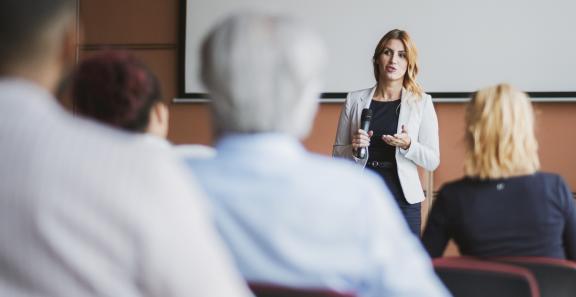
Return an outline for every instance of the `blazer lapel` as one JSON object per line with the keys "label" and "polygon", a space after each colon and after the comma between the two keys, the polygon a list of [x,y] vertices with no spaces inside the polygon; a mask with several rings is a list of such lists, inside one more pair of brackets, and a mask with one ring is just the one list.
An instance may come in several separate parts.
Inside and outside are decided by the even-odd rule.
{"label": "blazer lapel", "polygon": [[376,90],[376,86],[374,86],[370,91],[363,94],[363,96],[357,103],[356,117],[358,120],[358,124],[360,127],[361,116],[362,110],[365,108],[369,108],[375,91]]}
{"label": "blazer lapel", "polygon": [[402,125],[408,125],[408,123],[410,116],[412,107],[410,103],[408,101],[409,96],[412,96],[411,93],[404,88],[402,88],[401,104],[399,118],[398,122],[397,133],[401,133],[402,129]]}

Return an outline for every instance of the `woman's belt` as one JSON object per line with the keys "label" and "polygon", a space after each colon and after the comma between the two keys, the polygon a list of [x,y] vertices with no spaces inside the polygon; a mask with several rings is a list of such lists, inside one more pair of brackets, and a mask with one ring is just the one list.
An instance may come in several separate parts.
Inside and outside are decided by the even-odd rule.
{"label": "woman's belt", "polygon": [[374,168],[379,168],[392,169],[397,167],[396,162],[384,161],[379,161],[373,160],[367,162],[367,166]]}

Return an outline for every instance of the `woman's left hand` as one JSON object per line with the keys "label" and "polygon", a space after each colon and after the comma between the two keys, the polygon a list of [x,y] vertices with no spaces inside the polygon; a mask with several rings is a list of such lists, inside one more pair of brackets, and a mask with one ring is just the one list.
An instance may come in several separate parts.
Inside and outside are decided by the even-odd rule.
{"label": "woman's left hand", "polygon": [[382,138],[383,141],[392,146],[399,147],[405,150],[406,150],[410,147],[411,141],[410,137],[406,128],[404,124],[403,126],[402,124],[401,133],[392,135],[383,135]]}

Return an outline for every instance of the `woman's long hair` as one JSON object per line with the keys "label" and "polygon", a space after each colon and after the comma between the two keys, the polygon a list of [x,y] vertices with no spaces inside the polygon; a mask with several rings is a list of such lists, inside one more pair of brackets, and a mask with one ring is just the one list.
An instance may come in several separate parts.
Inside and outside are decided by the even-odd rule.
{"label": "woman's long hair", "polygon": [[423,90],[419,83],[417,83],[416,78],[418,71],[418,65],[417,60],[418,56],[417,49],[415,45],[407,32],[399,29],[394,29],[385,34],[378,43],[375,49],[372,61],[375,80],[379,82],[380,75],[380,71],[377,63],[378,59],[383,52],[388,41],[394,39],[400,40],[403,43],[406,50],[407,68],[403,82],[403,87],[407,90],[416,95],[415,98],[422,98]]}

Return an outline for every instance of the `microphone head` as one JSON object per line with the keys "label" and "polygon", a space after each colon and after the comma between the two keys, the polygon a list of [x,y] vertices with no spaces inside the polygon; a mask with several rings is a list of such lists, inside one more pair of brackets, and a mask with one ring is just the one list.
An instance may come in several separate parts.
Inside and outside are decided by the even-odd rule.
{"label": "microphone head", "polygon": [[362,111],[361,117],[361,121],[365,121],[366,120],[370,121],[372,116],[372,110],[368,108],[364,108]]}

